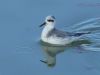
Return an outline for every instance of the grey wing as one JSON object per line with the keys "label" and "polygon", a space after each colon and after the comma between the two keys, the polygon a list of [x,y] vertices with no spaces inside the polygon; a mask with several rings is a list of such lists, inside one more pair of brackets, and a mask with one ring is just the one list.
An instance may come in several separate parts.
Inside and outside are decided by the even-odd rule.
{"label": "grey wing", "polygon": [[77,36],[75,37],[80,36],[86,34],[90,34],[92,32],[78,32],[76,33],[72,33],[71,36]]}
{"label": "grey wing", "polygon": [[62,36],[60,37],[65,36],[63,37],[70,36],[80,36],[86,34],[91,34],[91,32],[69,32],[61,31],[56,29],[56,32],[59,32],[58,36]]}
{"label": "grey wing", "polygon": [[62,31],[55,29],[51,30],[48,34],[47,37],[52,36],[56,36],[60,38],[60,37],[63,38],[75,36],[77,37],[85,34],[90,34],[88,33],[83,33],[85,32],[81,33],[77,33],[69,32]]}
{"label": "grey wing", "polygon": [[53,35],[57,36],[58,37],[64,38],[68,36],[69,36],[69,32],[59,31],[61,30],[54,29],[53,31]]}
{"label": "grey wing", "polygon": [[62,37],[62,38],[74,36],[76,37],[86,34],[90,34],[92,32],[75,32],[77,33],[72,32],[68,32],[62,31],[55,29],[53,32],[53,34],[57,36],[58,37]]}

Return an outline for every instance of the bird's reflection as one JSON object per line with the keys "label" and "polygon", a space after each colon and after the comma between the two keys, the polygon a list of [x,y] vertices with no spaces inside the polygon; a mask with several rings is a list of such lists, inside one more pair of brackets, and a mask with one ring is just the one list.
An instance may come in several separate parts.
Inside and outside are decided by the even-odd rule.
{"label": "bird's reflection", "polygon": [[64,51],[66,47],[64,47],[52,46],[41,44],[41,46],[45,54],[46,58],[46,60],[39,60],[42,62],[46,64],[50,67],[54,67],[56,63],[56,55],[62,52],[64,52]]}
{"label": "bird's reflection", "polygon": [[40,43],[41,47],[42,48],[45,55],[45,58],[47,59],[43,60],[39,60],[44,63],[49,67],[54,67],[56,64],[56,55],[60,53],[66,51],[64,50],[68,50],[70,47],[74,46],[78,46],[83,43],[90,43],[86,41],[80,41],[82,42],[78,41],[75,43],[75,42],[70,44],[66,46],[55,46],[42,42]]}

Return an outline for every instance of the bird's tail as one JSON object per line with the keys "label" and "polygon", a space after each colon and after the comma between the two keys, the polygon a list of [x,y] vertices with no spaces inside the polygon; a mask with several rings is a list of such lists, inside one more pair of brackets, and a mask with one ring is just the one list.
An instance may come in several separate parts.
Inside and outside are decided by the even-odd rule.
{"label": "bird's tail", "polygon": [[75,33],[74,36],[80,36],[86,34],[90,34],[92,32],[77,32],[79,33]]}

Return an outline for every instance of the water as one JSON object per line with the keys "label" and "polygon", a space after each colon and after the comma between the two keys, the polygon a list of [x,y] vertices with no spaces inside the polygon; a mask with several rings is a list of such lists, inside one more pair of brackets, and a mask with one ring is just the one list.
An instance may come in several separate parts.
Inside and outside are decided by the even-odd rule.
{"label": "water", "polygon": [[[73,1],[73,0],[68,1],[62,0],[61,1],[55,0],[49,0],[51,1],[43,0],[44,1],[36,0],[8,0],[10,1],[4,0],[0,0],[0,75],[100,75],[100,57],[99,59],[100,53],[100,25],[100,19],[99,21],[100,13],[100,9],[99,11],[100,5],[99,6],[100,1],[98,0],[87,0],[81,1],[77,0]],[[81,31],[90,31],[93,33],[83,37],[84,40],[73,43],[65,47],[57,47],[46,44],[41,43],[40,41],[40,37],[42,29],[43,28],[39,28],[39,25],[45,20],[43,20],[46,16],[51,14],[53,15],[57,18],[57,23],[56,27],[59,29],[63,30],[76,32]]]}

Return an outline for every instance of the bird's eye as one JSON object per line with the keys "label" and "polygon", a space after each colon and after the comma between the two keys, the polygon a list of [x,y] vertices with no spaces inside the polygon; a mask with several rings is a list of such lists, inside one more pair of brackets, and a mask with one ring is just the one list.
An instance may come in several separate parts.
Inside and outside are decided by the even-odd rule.
{"label": "bird's eye", "polygon": [[49,22],[54,22],[54,20],[46,20]]}

